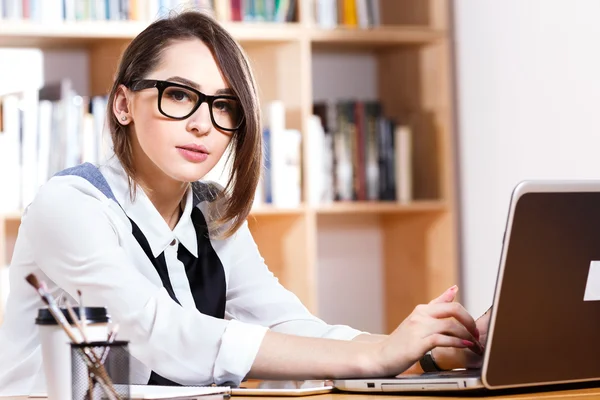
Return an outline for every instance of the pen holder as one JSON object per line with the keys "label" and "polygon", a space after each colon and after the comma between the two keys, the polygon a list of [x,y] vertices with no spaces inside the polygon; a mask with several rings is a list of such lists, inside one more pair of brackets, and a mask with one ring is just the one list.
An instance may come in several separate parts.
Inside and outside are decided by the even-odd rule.
{"label": "pen holder", "polygon": [[72,391],[72,400],[130,400],[130,357],[127,341],[116,341],[112,342],[100,341],[79,344],[71,343]]}

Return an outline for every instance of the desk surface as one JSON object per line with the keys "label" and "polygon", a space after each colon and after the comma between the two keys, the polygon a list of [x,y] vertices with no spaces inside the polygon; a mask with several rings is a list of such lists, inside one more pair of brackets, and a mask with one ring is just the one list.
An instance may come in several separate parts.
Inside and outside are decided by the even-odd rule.
{"label": "desk surface", "polygon": [[[596,400],[600,400],[600,388],[595,388],[591,389],[566,390],[562,391],[551,391],[540,393],[533,393],[502,395],[497,395],[481,397],[475,397],[471,396],[463,397],[437,396],[425,396],[421,395],[415,396],[376,395],[370,394],[343,394],[339,393],[299,397],[296,399],[317,400],[416,400],[430,400],[434,399],[455,400],[469,400],[481,398],[482,399],[498,400],[511,399],[527,400],[542,399],[566,399],[571,400],[575,399]],[[231,400],[272,400],[277,397],[261,397],[255,396],[249,397],[233,396]],[[29,398],[25,396],[9,397],[4,397],[0,396],[0,400],[25,400]],[[294,399],[294,397],[287,397],[287,399]]]}

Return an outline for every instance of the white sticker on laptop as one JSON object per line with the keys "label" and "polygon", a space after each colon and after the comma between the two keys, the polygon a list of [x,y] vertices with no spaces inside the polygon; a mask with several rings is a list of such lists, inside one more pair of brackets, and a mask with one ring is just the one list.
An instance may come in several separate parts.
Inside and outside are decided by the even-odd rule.
{"label": "white sticker on laptop", "polygon": [[600,261],[591,261],[589,269],[588,276],[585,289],[584,297],[584,301],[600,301]]}

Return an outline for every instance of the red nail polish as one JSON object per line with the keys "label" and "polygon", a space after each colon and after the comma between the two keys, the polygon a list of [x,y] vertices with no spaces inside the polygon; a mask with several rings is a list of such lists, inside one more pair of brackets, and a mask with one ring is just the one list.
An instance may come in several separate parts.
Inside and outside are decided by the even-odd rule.
{"label": "red nail polish", "polygon": [[462,340],[463,345],[467,346],[468,347],[473,347],[474,345],[474,343],[468,340]]}
{"label": "red nail polish", "polygon": [[480,336],[480,333],[478,329],[476,327],[475,329],[475,336],[476,340],[479,340]]}

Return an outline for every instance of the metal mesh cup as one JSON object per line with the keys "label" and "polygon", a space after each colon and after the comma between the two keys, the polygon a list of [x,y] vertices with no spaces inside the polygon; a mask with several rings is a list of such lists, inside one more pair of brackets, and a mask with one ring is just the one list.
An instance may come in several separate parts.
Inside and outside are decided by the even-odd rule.
{"label": "metal mesh cup", "polygon": [[105,341],[76,344],[71,344],[72,388],[72,400],[130,400],[130,357],[127,341],[115,341],[111,343]]}

